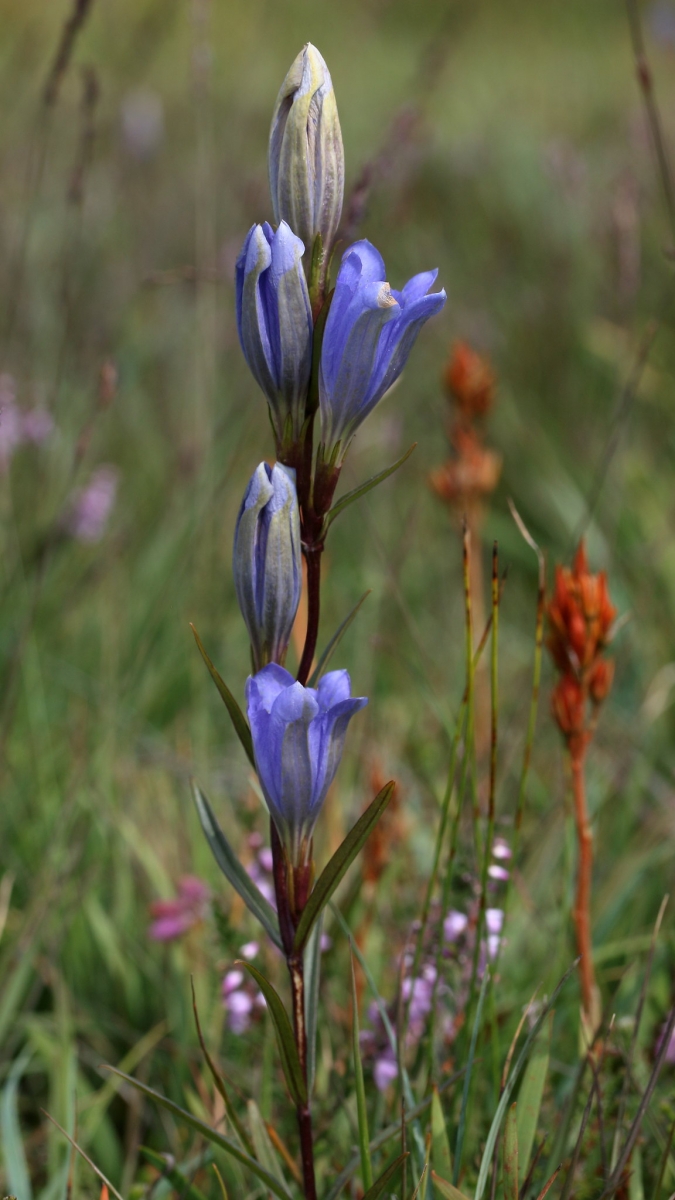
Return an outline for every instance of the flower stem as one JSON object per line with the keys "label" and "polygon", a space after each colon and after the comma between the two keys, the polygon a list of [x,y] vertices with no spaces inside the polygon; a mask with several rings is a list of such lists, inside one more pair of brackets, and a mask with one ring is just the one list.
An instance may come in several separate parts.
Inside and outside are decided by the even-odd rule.
{"label": "flower stem", "polygon": [[[304,968],[302,955],[292,954],[287,957],[287,962],[291,985],[294,1032],[301,1067],[307,1086],[307,1043],[305,1017],[304,988]],[[312,1120],[308,1097],[307,1102],[304,1106],[298,1105],[296,1109],[300,1143],[305,1196],[306,1200],[317,1200],[314,1164]]]}
{"label": "flower stem", "polygon": [[573,915],[576,931],[578,951],[581,956],[580,970],[583,1008],[588,1018],[592,1019],[594,1011],[595,983],[592,954],[590,906],[593,857],[592,835],[587,812],[584,771],[586,746],[584,740],[570,739],[570,751],[575,817],[579,850],[577,889]]}
{"label": "flower stem", "polygon": [[308,617],[307,630],[303,652],[297,676],[299,682],[304,686],[310,674],[317,644],[320,614],[320,585],[322,544],[305,547],[304,551],[307,563],[307,585]]}

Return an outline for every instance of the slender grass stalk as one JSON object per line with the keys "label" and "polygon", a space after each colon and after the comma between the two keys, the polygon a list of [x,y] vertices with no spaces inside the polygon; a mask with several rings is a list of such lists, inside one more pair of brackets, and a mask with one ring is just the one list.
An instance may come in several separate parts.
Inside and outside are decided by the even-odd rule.
{"label": "slender grass stalk", "polygon": [[574,808],[579,854],[576,897],[573,912],[578,952],[581,957],[580,968],[583,1007],[586,1019],[592,1024],[594,1016],[596,989],[592,953],[591,917],[590,911],[593,858],[593,843],[587,808],[585,784],[586,739],[571,739],[569,746]]}

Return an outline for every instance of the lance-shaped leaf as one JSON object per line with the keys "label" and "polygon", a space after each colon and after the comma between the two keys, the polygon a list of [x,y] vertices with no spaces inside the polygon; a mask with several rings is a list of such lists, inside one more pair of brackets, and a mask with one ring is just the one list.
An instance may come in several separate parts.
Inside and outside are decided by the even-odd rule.
{"label": "lance-shaped leaf", "polygon": [[444,1178],[450,1178],[452,1174],[452,1161],[446,1126],[445,1117],[439,1092],[437,1087],[433,1085],[431,1101],[431,1157],[434,1169]]}
{"label": "lance-shaped leaf", "polygon": [[291,1024],[281,999],[271,983],[251,963],[241,960],[236,963],[248,971],[260,989],[266,1001],[275,1030],[283,1069],[289,1091],[296,1106],[301,1107],[307,1104],[307,1091]]}
{"label": "lance-shaped leaf", "polygon": [[506,1084],[492,1122],[485,1145],[475,1191],[474,1200],[482,1200],[492,1162],[492,1158],[499,1131],[510,1097],[538,1033],[548,1013],[552,1010],[563,987],[575,969],[579,961],[577,958],[568,969],[558,984],[547,1003],[543,1006],[539,1016],[529,1034]]}
{"label": "lance-shaped leaf", "polygon": [[415,450],[417,443],[413,443],[409,449],[393,464],[377,474],[339,499],[326,515],[325,524],[327,529],[340,513],[355,501],[373,489],[400,468]]}
{"label": "lance-shaped leaf", "polygon": [[549,1062],[549,1054],[552,1031],[553,1017],[551,1012],[548,1021],[548,1030],[528,1062],[518,1094],[517,1124],[519,1165],[519,1184],[523,1185],[528,1170],[537,1127]]}
{"label": "lance-shaped leaf", "polygon": [[195,980],[191,979],[193,1012],[200,1045],[206,1062],[208,1066],[216,1088],[224,1102],[226,1113],[237,1134],[244,1149],[251,1155],[255,1154],[254,1146],[247,1132],[234,1107],[222,1077],[209,1053],[204,1040],[198,1013],[194,984]]}
{"label": "lance-shaped leaf", "polygon": [[207,653],[193,624],[190,625],[198,648],[230,716],[234,729],[251,764],[255,769],[255,764],[251,734],[247,721],[236,699],[223,680]]}
{"label": "lance-shaped leaf", "polygon": [[355,618],[359,610],[370,593],[372,589],[368,589],[363,595],[345,619],[338,628],[321,655],[318,662],[307,683],[307,687],[315,687],[320,677],[340,642]]}
{"label": "lance-shaped leaf", "polygon": [[504,1200],[518,1200],[519,1193],[518,1170],[518,1146],[517,1113],[515,1102],[508,1111],[505,1124],[503,1147],[503,1188]]}
{"label": "lance-shaped leaf", "polygon": [[318,1026],[318,1010],[321,967],[321,943],[323,918],[320,916],[313,929],[304,952],[305,996],[305,1012],[307,1051],[307,1069],[308,1091],[311,1098],[314,1086],[316,1063],[316,1045]]}
{"label": "lance-shaped leaf", "polygon": [[369,1144],[370,1140],[369,1136],[363,1068],[361,1056],[360,1035],[358,1011],[358,1000],[353,958],[351,964],[352,998],[352,1048],[353,1052],[359,1141],[363,1185],[365,1189],[371,1188],[373,1184],[373,1175]]}
{"label": "lance-shaped leaf", "polygon": [[215,859],[220,869],[244,901],[249,909],[262,925],[270,938],[279,949],[283,950],[276,913],[245,870],[220,827],[208,801],[197,784],[193,783],[193,791],[195,802],[202,827]]}
{"label": "lance-shaped leaf", "polygon": [[396,784],[391,780],[381,790],[353,827],[325,868],[311,893],[296,930],[294,949],[298,952],[303,949],[315,921],[331,897],[377,822],[387,806]]}
{"label": "lance-shaped leaf", "polygon": [[397,1157],[383,1173],[367,1191],[363,1196],[363,1200],[377,1200],[383,1193],[387,1185],[397,1172],[408,1155],[407,1151]]}
{"label": "lance-shaped leaf", "polygon": [[211,1127],[205,1122],[137,1079],[109,1066],[108,1069],[190,1126],[208,1141],[217,1146],[249,1170],[280,1200],[291,1200],[290,1194],[275,1177],[271,1175],[253,1158],[230,1139]]}

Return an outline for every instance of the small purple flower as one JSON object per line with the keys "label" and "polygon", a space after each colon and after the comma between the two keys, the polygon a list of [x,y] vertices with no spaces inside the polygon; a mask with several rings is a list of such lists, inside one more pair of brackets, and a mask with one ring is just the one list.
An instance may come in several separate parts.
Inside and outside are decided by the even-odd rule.
{"label": "small purple flower", "polygon": [[387,1087],[395,1080],[398,1074],[398,1066],[392,1050],[389,1047],[376,1059],[373,1070],[373,1076],[376,1087],[381,1092],[386,1091]]}
{"label": "small purple flower", "polygon": [[446,941],[453,942],[457,940],[466,930],[468,923],[468,918],[465,914],[455,910],[450,910],[444,922],[444,936]]}
{"label": "small purple flower", "polygon": [[179,881],[177,898],[170,900],[162,900],[153,902],[150,907],[150,913],[154,919],[148,931],[151,938],[156,941],[170,941],[178,939],[204,918],[207,910],[209,895],[208,886],[201,880],[193,876],[185,876]]}
{"label": "small purple flower", "polygon": [[499,860],[509,860],[512,856],[512,851],[506,840],[500,837],[496,837],[493,843],[492,850],[492,856]]}
{"label": "small purple flower", "polygon": [[385,280],[385,266],[381,255],[369,241],[363,240],[353,244],[345,253],[339,270],[334,294],[324,331],[319,378],[322,441],[326,459],[335,454],[339,466],[356,430],[400,375],[423,324],[444,306],[446,298],[445,290],[427,295],[438,274],[435,269],[412,277],[401,291],[392,290]]}
{"label": "small purple flower", "polygon": [[485,913],[486,921],[486,927],[489,934],[498,935],[502,932],[504,918],[504,911],[498,908],[487,908]]}
{"label": "small purple flower", "polygon": [[491,864],[488,869],[488,874],[490,878],[499,881],[505,881],[509,879],[509,871],[503,866],[496,864]]}
{"label": "small purple flower", "polygon": [[237,990],[232,992],[224,999],[229,1027],[232,1032],[239,1035],[243,1034],[249,1028],[251,1012],[255,1002],[246,990]]}
{"label": "small purple flower", "polygon": [[24,412],[21,417],[21,431],[23,440],[39,446],[44,443],[54,430],[54,422],[50,413],[46,409],[36,408]]}
{"label": "small purple flower", "polygon": [[259,945],[257,941],[252,941],[246,943],[240,947],[240,952],[243,958],[249,961],[255,958],[259,952]]}
{"label": "small purple flower", "polygon": [[65,523],[66,530],[78,541],[91,544],[99,541],[103,535],[111,512],[115,504],[118,482],[118,471],[114,466],[102,465],[94,471],[88,484],[72,497]]}
{"label": "small purple flower", "polygon": [[347,670],[332,671],[323,676],[316,689],[304,687],[284,668],[272,663],[246,681],[246,698],[257,772],[269,811],[295,866],[303,861],[307,844],[339,764],[349,721],[368,701],[363,697],[352,697],[350,679]]}

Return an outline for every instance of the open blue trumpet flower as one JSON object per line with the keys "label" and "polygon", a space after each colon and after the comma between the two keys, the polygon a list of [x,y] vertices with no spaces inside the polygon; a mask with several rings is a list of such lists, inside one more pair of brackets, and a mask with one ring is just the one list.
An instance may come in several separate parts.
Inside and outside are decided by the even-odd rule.
{"label": "open blue trumpet flower", "polygon": [[385,266],[381,255],[369,241],[362,240],[353,244],[343,257],[324,333],[319,378],[321,433],[325,459],[335,454],[337,464],[341,464],[353,434],[401,373],[423,324],[444,307],[446,291],[427,294],[438,273],[435,269],[412,277],[400,292],[391,288],[385,280]]}
{"label": "open blue trumpet flower", "polygon": [[350,677],[346,670],[332,671],[323,676],[316,689],[303,687],[284,667],[271,663],[246,682],[246,699],[257,772],[270,813],[293,864],[298,866],[303,860],[307,844],[341,759],[347,727],[353,715],[367,704],[367,697],[351,697]]}

